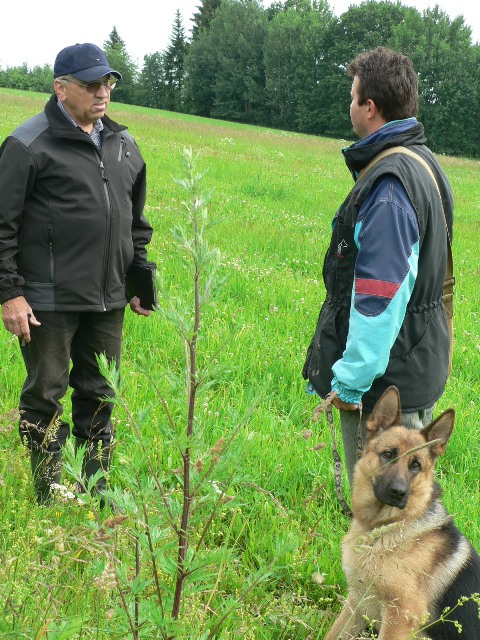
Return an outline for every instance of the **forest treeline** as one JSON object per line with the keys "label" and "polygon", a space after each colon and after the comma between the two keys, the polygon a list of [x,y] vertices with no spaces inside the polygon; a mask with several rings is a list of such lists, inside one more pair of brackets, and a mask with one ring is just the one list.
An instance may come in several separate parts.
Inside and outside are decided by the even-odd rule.
{"label": "forest treeline", "polygon": [[[179,11],[175,15],[168,47],[145,56],[141,68],[137,66],[115,26],[103,46],[110,64],[124,75],[113,94],[115,101],[338,138],[352,138],[349,110],[351,81],[346,72],[348,63],[360,52],[383,44],[410,55],[418,74],[420,91],[420,119],[425,126],[430,147],[438,153],[480,158],[480,82],[480,45],[472,42],[472,32],[462,16],[452,19],[437,6],[422,13],[398,2],[368,0],[336,17],[326,0],[282,0],[264,8],[259,0],[200,0],[188,36]],[[0,86],[47,92],[52,90],[53,69],[48,65],[30,68],[25,64],[0,70]]]}

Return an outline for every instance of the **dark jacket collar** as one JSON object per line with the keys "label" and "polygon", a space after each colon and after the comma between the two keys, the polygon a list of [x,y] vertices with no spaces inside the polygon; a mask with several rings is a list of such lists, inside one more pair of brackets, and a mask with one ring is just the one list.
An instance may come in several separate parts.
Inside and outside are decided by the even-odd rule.
{"label": "dark jacket collar", "polygon": [[420,122],[416,122],[410,126],[407,126],[405,130],[399,132],[397,128],[392,128],[392,133],[388,136],[388,130],[384,130],[380,136],[377,132],[365,138],[342,150],[346,164],[355,179],[359,172],[379,153],[384,150],[396,146],[425,145],[427,141],[424,132],[424,127]]}
{"label": "dark jacket collar", "polygon": [[[44,110],[52,129],[52,134],[61,137],[76,137],[80,136],[83,140],[84,133],[73,127],[58,107],[57,102],[57,97],[54,93],[46,104]],[[101,119],[106,129],[116,133],[117,132],[124,131],[126,127],[117,123],[106,115]],[[107,135],[108,131],[105,131],[105,135]]]}

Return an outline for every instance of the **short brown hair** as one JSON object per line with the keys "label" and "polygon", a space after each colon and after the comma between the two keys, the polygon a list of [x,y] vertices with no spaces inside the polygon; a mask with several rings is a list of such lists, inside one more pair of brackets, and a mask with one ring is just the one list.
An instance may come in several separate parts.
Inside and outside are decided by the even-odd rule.
{"label": "short brown hair", "polygon": [[353,77],[358,77],[358,103],[363,106],[369,98],[375,103],[380,112],[387,122],[394,120],[416,117],[418,112],[418,79],[411,61],[407,56],[384,47],[378,47],[371,51],[360,53],[350,64],[348,68],[348,74]]}

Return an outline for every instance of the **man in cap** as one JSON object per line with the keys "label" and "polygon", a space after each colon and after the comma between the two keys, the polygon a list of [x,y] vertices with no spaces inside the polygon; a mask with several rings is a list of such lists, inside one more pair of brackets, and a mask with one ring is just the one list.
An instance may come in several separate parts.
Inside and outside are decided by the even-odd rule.
{"label": "man in cap", "polygon": [[[106,116],[112,90],[121,74],[110,67],[101,49],[92,43],[70,45],[58,53],[54,67],[54,92],[42,112],[22,124],[5,140],[0,149],[0,298],[4,327],[19,338],[27,375],[20,397],[20,434],[30,452],[36,497],[40,504],[49,502],[52,494],[51,485],[60,481],[62,450],[71,429],[62,418],[61,400],[70,384],[72,388],[72,417],[75,446],[84,450],[84,484],[100,470],[108,471],[114,434],[111,418],[113,404],[104,401],[113,394],[98,370],[97,355],[102,353],[119,367],[124,313],[126,305],[125,275],[131,265],[142,265],[147,261],[146,246],[151,239],[152,229],[143,214],[146,194],[146,167],[138,148],[126,129]],[[147,317],[151,311],[142,307],[137,296],[129,300],[132,312]],[[96,488],[101,495],[106,486],[103,476]]]}

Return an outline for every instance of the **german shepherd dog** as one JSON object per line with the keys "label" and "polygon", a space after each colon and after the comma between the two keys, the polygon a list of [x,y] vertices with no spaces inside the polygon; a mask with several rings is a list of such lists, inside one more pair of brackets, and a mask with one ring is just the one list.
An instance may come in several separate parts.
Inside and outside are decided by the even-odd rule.
{"label": "german shepherd dog", "polygon": [[454,426],[454,410],[450,408],[422,431],[403,428],[399,394],[395,387],[389,387],[377,403],[367,422],[367,432],[365,449],[355,468],[352,492],[353,523],[342,544],[342,565],[348,581],[349,594],[341,612],[325,640],[355,640],[368,625],[367,621],[374,621],[379,640],[404,640],[416,638],[429,638],[433,640],[480,640],[480,623],[478,601],[480,589],[480,556],[456,527],[440,500],[440,488],[434,481],[434,468],[437,457],[443,454]]}

